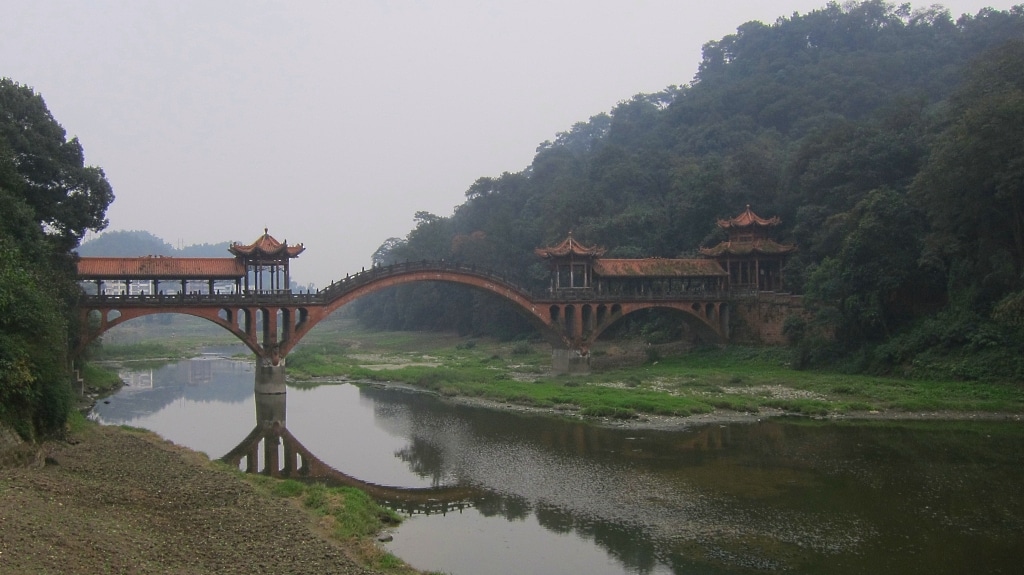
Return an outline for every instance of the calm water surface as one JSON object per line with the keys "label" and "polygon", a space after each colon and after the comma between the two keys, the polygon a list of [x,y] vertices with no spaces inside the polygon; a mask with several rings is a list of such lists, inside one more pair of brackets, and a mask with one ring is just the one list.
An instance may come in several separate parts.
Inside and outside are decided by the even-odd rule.
{"label": "calm water surface", "polygon": [[[453,405],[423,393],[348,384],[288,388],[287,395],[254,397],[253,363],[206,356],[148,371],[124,373],[129,385],[94,410],[93,418],[105,424],[126,424],[150,429],[171,440],[219,459],[230,453],[252,453],[259,470],[290,452],[302,453],[295,459],[365,483],[414,489],[453,488],[435,497],[433,506],[398,505],[416,512],[398,529],[388,549],[416,567],[455,574],[548,573],[1018,573],[1024,561],[1024,423],[822,423],[792,420],[658,432],[598,428],[575,422]],[[268,413],[284,421],[281,444],[268,450],[265,429],[258,426]],[[438,508],[437,499],[455,498]]]}

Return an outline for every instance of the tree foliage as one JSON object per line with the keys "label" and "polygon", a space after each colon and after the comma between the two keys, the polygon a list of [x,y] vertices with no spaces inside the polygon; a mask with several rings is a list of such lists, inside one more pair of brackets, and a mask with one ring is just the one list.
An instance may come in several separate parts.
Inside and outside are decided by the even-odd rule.
{"label": "tree foliage", "polygon": [[68,349],[76,327],[75,305],[78,294],[72,252],[88,229],[97,230],[106,225],[105,210],[114,197],[101,169],[84,165],[83,151],[77,139],[66,140],[63,128],[52,118],[41,97],[31,89],[5,78],[0,79],[0,205],[4,217],[0,218],[0,419],[15,426],[24,437],[61,432],[71,405]]}

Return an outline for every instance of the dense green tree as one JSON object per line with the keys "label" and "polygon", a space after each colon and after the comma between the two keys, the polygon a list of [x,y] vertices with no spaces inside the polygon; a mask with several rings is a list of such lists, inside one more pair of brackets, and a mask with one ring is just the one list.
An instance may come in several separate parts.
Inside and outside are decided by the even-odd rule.
{"label": "dense green tree", "polygon": [[983,310],[1011,292],[1024,289],[1024,132],[1024,40],[1007,43],[984,55],[971,70],[963,87],[950,101],[947,125],[937,138],[928,161],[914,182],[915,195],[927,210],[932,224],[927,257],[951,270],[955,262],[966,271],[950,289],[972,291]]}
{"label": "dense green tree", "polygon": [[78,139],[66,140],[63,128],[52,118],[41,97],[29,88],[5,78],[0,80],[0,207],[4,217],[0,218],[0,419],[15,426],[24,437],[61,432],[71,405],[68,348],[76,328],[75,304],[78,293],[72,251],[88,229],[99,230],[106,224],[105,210],[114,197],[101,169],[86,166]]}
{"label": "dense green tree", "polygon": [[97,230],[106,227],[105,210],[113,199],[112,190],[101,168],[84,165],[84,153],[77,138],[66,139],[66,133],[51,115],[42,98],[31,89],[6,78],[0,78],[0,145],[7,150],[4,154],[12,160],[20,179],[19,184],[9,191],[21,196],[34,212],[34,219],[40,222],[48,236],[55,241],[57,250],[68,251],[77,246],[87,230]]}
{"label": "dense green tree", "polygon": [[807,287],[808,295],[818,306],[835,306],[842,320],[835,327],[842,330],[841,336],[853,341],[878,340],[890,337],[899,326],[912,318],[916,301],[929,295],[929,272],[918,265],[925,222],[922,214],[911,206],[904,195],[890,189],[879,189],[871,192],[848,213],[835,216],[844,231],[840,249],[836,254],[826,257],[812,273]]}

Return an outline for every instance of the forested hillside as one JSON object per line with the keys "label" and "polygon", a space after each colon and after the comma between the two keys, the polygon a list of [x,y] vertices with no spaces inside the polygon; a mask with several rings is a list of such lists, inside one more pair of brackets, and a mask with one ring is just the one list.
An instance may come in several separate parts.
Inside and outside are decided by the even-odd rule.
{"label": "forested hillside", "polygon": [[84,257],[139,257],[153,255],[176,257],[231,257],[229,252],[230,242],[227,241],[215,244],[194,244],[176,248],[169,243],[147,231],[133,230],[118,230],[106,232],[81,244],[76,253]]}
{"label": "forested hillside", "polygon": [[77,331],[76,306],[79,293],[72,252],[88,230],[99,230],[106,226],[105,212],[114,196],[101,168],[85,166],[82,146],[76,138],[66,139],[65,131],[50,114],[40,94],[7,78],[0,78],[0,257],[0,422],[14,427],[24,438],[62,432],[72,403],[67,349]]}
{"label": "forested hillside", "polygon": [[[698,73],[689,84],[631,98],[540,145],[531,164],[521,171],[477,179],[451,216],[416,213],[416,227],[404,238],[391,238],[373,255],[376,263],[445,258],[492,267],[532,285],[543,286],[547,273],[531,250],[561,240],[571,230],[577,239],[609,248],[608,257],[687,256],[721,239],[715,219],[736,215],[749,203],[759,215],[781,217],[780,239],[800,246],[784,270],[793,290],[805,294],[814,319],[789,325],[798,364],[825,363],[861,370],[894,371],[920,376],[942,371],[963,377],[1023,377],[1024,274],[1024,6],[955,18],[939,7],[918,10],[879,1],[842,5],[832,3],[809,14],[741,25],[734,34],[705,45]],[[410,285],[359,302],[355,309],[364,323],[387,328],[453,329],[512,337],[530,332],[511,310],[480,304],[486,296],[453,285]]]}

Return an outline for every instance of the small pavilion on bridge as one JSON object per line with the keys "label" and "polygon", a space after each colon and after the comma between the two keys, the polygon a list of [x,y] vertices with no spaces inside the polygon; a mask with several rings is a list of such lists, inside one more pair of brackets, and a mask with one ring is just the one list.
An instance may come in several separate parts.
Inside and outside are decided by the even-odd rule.
{"label": "small pavilion on bridge", "polygon": [[248,245],[233,243],[228,249],[236,257],[206,258],[151,256],[131,258],[109,257],[81,257],[77,264],[78,278],[86,283],[94,283],[97,295],[152,295],[182,293],[219,293],[290,292],[289,261],[305,250],[302,244],[291,246],[272,237],[265,227],[264,234]]}
{"label": "small pavilion on bridge", "polygon": [[569,296],[574,294],[651,297],[689,294],[693,295],[716,293],[724,289],[727,274],[717,262],[707,259],[661,258],[627,259],[604,259],[605,248],[581,244],[570,235],[558,245],[536,249],[535,253],[549,262],[551,273],[551,283],[548,289],[552,295]]}
{"label": "small pavilion on bridge", "polygon": [[[244,288],[246,292],[254,291],[263,292],[283,292],[290,291],[291,284],[289,266],[290,260],[298,257],[304,250],[303,244],[289,246],[287,240],[280,242],[270,236],[266,227],[264,234],[248,245],[232,243],[228,250],[242,263],[246,270]],[[250,288],[250,275],[253,279],[253,284]]]}
{"label": "small pavilion on bridge", "polygon": [[786,257],[797,248],[793,244],[780,244],[768,236],[773,228],[781,223],[780,217],[763,218],[754,213],[748,204],[744,212],[733,218],[718,221],[717,225],[728,233],[727,240],[709,248],[700,248],[701,254],[718,262],[728,273],[730,290],[771,291],[780,291],[784,290],[783,271],[783,264]]}

